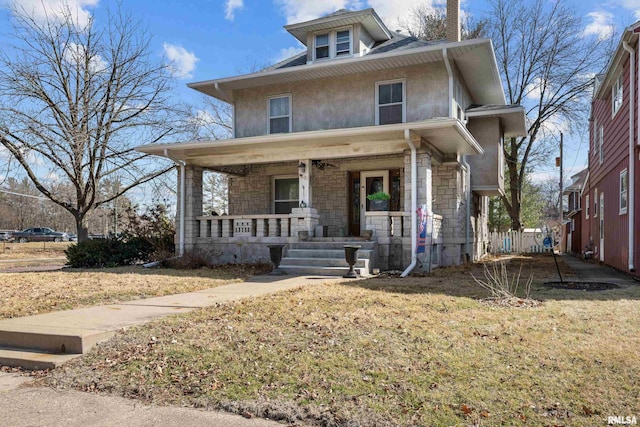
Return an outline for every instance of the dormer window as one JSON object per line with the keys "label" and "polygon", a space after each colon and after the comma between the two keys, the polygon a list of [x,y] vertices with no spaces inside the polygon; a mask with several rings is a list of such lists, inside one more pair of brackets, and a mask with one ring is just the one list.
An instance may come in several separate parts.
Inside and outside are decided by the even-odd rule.
{"label": "dormer window", "polygon": [[336,36],[336,56],[347,55],[351,54],[351,31],[348,29],[346,30],[337,31]]}
{"label": "dormer window", "polygon": [[317,34],[315,37],[315,59],[322,59],[329,58],[329,32],[324,34]]}
{"label": "dormer window", "polygon": [[315,44],[314,49],[314,60],[320,60],[334,58],[344,56],[350,56],[352,53],[352,32],[351,28],[344,28],[338,30],[315,34],[314,40]]}

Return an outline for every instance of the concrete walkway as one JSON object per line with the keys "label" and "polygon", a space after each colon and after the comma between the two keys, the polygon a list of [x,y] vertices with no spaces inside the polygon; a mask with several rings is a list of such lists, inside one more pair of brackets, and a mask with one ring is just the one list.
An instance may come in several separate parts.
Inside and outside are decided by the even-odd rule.
{"label": "concrete walkway", "polygon": [[558,257],[563,260],[575,273],[577,277],[569,279],[577,279],[581,281],[592,282],[602,282],[611,283],[619,285],[640,285],[640,283],[634,279],[629,274],[622,272],[593,260],[588,261],[568,254],[562,254]]}
{"label": "concrete walkway", "polygon": [[[314,276],[257,276],[244,282],[188,293],[93,307],[4,320],[0,320],[0,346],[11,347],[15,340],[22,336],[23,347],[29,348],[25,338],[30,336],[43,347],[58,347],[63,336],[66,350],[85,352],[98,342],[108,339],[119,329],[142,324],[161,317],[182,313],[224,302],[259,296],[304,286],[345,280],[338,277]],[[62,391],[39,387],[21,387],[31,379],[16,374],[0,373],[0,417],[3,425],[14,426],[148,426],[200,426],[257,427],[282,425],[275,422],[259,419],[249,419],[225,413],[175,407],[163,407],[142,404],[138,401],[115,397],[96,395],[69,390]],[[56,365],[80,354],[63,355]],[[56,355],[42,353],[44,358],[52,358]]]}

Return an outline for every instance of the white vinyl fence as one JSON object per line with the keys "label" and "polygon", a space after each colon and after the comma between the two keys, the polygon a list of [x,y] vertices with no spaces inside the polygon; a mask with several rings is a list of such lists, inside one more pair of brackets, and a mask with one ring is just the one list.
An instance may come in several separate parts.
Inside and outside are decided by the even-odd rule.
{"label": "white vinyl fence", "polygon": [[[494,232],[489,233],[489,252],[493,254],[508,253],[538,253],[547,252],[551,250],[548,244],[545,248],[545,239],[547,236],[538,229],[526,229],[523,231]],[[552,232],[548,237],[547,244],[555,240]]]}

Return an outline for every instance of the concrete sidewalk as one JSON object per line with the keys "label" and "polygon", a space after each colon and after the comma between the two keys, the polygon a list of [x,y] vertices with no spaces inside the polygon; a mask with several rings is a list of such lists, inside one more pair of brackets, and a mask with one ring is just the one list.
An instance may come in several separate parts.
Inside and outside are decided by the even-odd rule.
{"label": "concrete sidewalk", "polygon": [[[4,320],[0,321],[0,347],[17,342],[29,347],[28,338],[33,338],[40,346],[57,348],[63,341],[67,351],[85,352],[98,342],[107,339],[120,329],[145,323],[165,316],[182,313],[224,302],[259,296],[304,286],[345,280],[338,277],[312,276],[257,276],[244,282],[188,293],[93,307]],[[146,405],[137,401],[117,397],[97,395],[70,390],[55,390],[43,387],[21,387],[31,378],[9,373],[0,373],[0,417],[2,425],[13,426],[136,426],[201,426],[257,427],[282,426],[277,422],[260,419],[250,419],[226,413],[187,408]],[[61,357],[54,365],[62,363],[81,354],[56,355],[42,352],[43,361],[49,362],[56,357]],[[0,353],[10,351],[0,349]],[[37,354],[32,351],[26,353]]]}
{"label": "concrete sidewalk", "polygon": [[31,380],[27,377],[21,377],[15,374],[0,373],[0,417],[3,426],[20,427],[46,426],[51,427],[83,427],[130,426],[141,427],[174,426],[272,427],[283,426],[278,422],[255,418],[248,419],[238,415],[220,412],[170,406],[147,405],[135,400],[118,397],[99,395],[71,390],[56,390],[44,387],[19,387],[24,383]]}

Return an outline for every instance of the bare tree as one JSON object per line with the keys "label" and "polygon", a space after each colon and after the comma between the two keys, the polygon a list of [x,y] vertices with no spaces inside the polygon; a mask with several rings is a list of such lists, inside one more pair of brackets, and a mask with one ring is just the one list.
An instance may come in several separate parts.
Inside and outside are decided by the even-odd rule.
{"label": "bare tree", "polygon": [[[446,39],[446,7],[442,6],[435,6],[419,5],[411,10],[409,18],[400,26],[412,36],[424,40],[439,40]],[[486,32],[487,20],[474,20],[470,15],[464,14],[461,23],[461,35],[462,39],[471,39],[483,37]]]}
{"label": "bare tree", "polygon": [[[179,111],[171,106],[171,80],[166,66],[150,53],[150,38],[140,23],[120,9],[109,11],[105,24],[100,26],[91,16],[86,24],[80,24],[68,7],[50,14],[46,20],[39,20],[25,10],[14,7],[11,11],[13,45],[0,53],[0,144],[6,148],[42,194],[72,214],[75,220],[80,242],[88,237],[85,219],[91,211],[115,199],[135,186],[147,182],[173,168],[171,164],[159,162],[134,151],[133,146],[160,141],[178,131]],[[123,184],[114,192],[99,191],[104,180],[117,180]],[[60,182],[70,183],[73,187],[72,193],[55,191]]]}
{"label": "bare tree", "polygon": [[512,229],[517,230],[522,227],[522,197],[526,174],[543,158],[548,145],[548,133],[560,128],[567,132],[574,130],[574,124],[587,121],[589,106],[589,96],[594,74],[602,70],[611,47],[611,39],[585,34],[582,19],[562,1],[550,2],[543,0],[492,0],[492,13],[489,25],[489,31],[495,45],[497,62],[502,75],[508,103],[526,106],[528,137],[505,140],[504,153],[506,160],[509,192],[502,200],[510,216]]}

